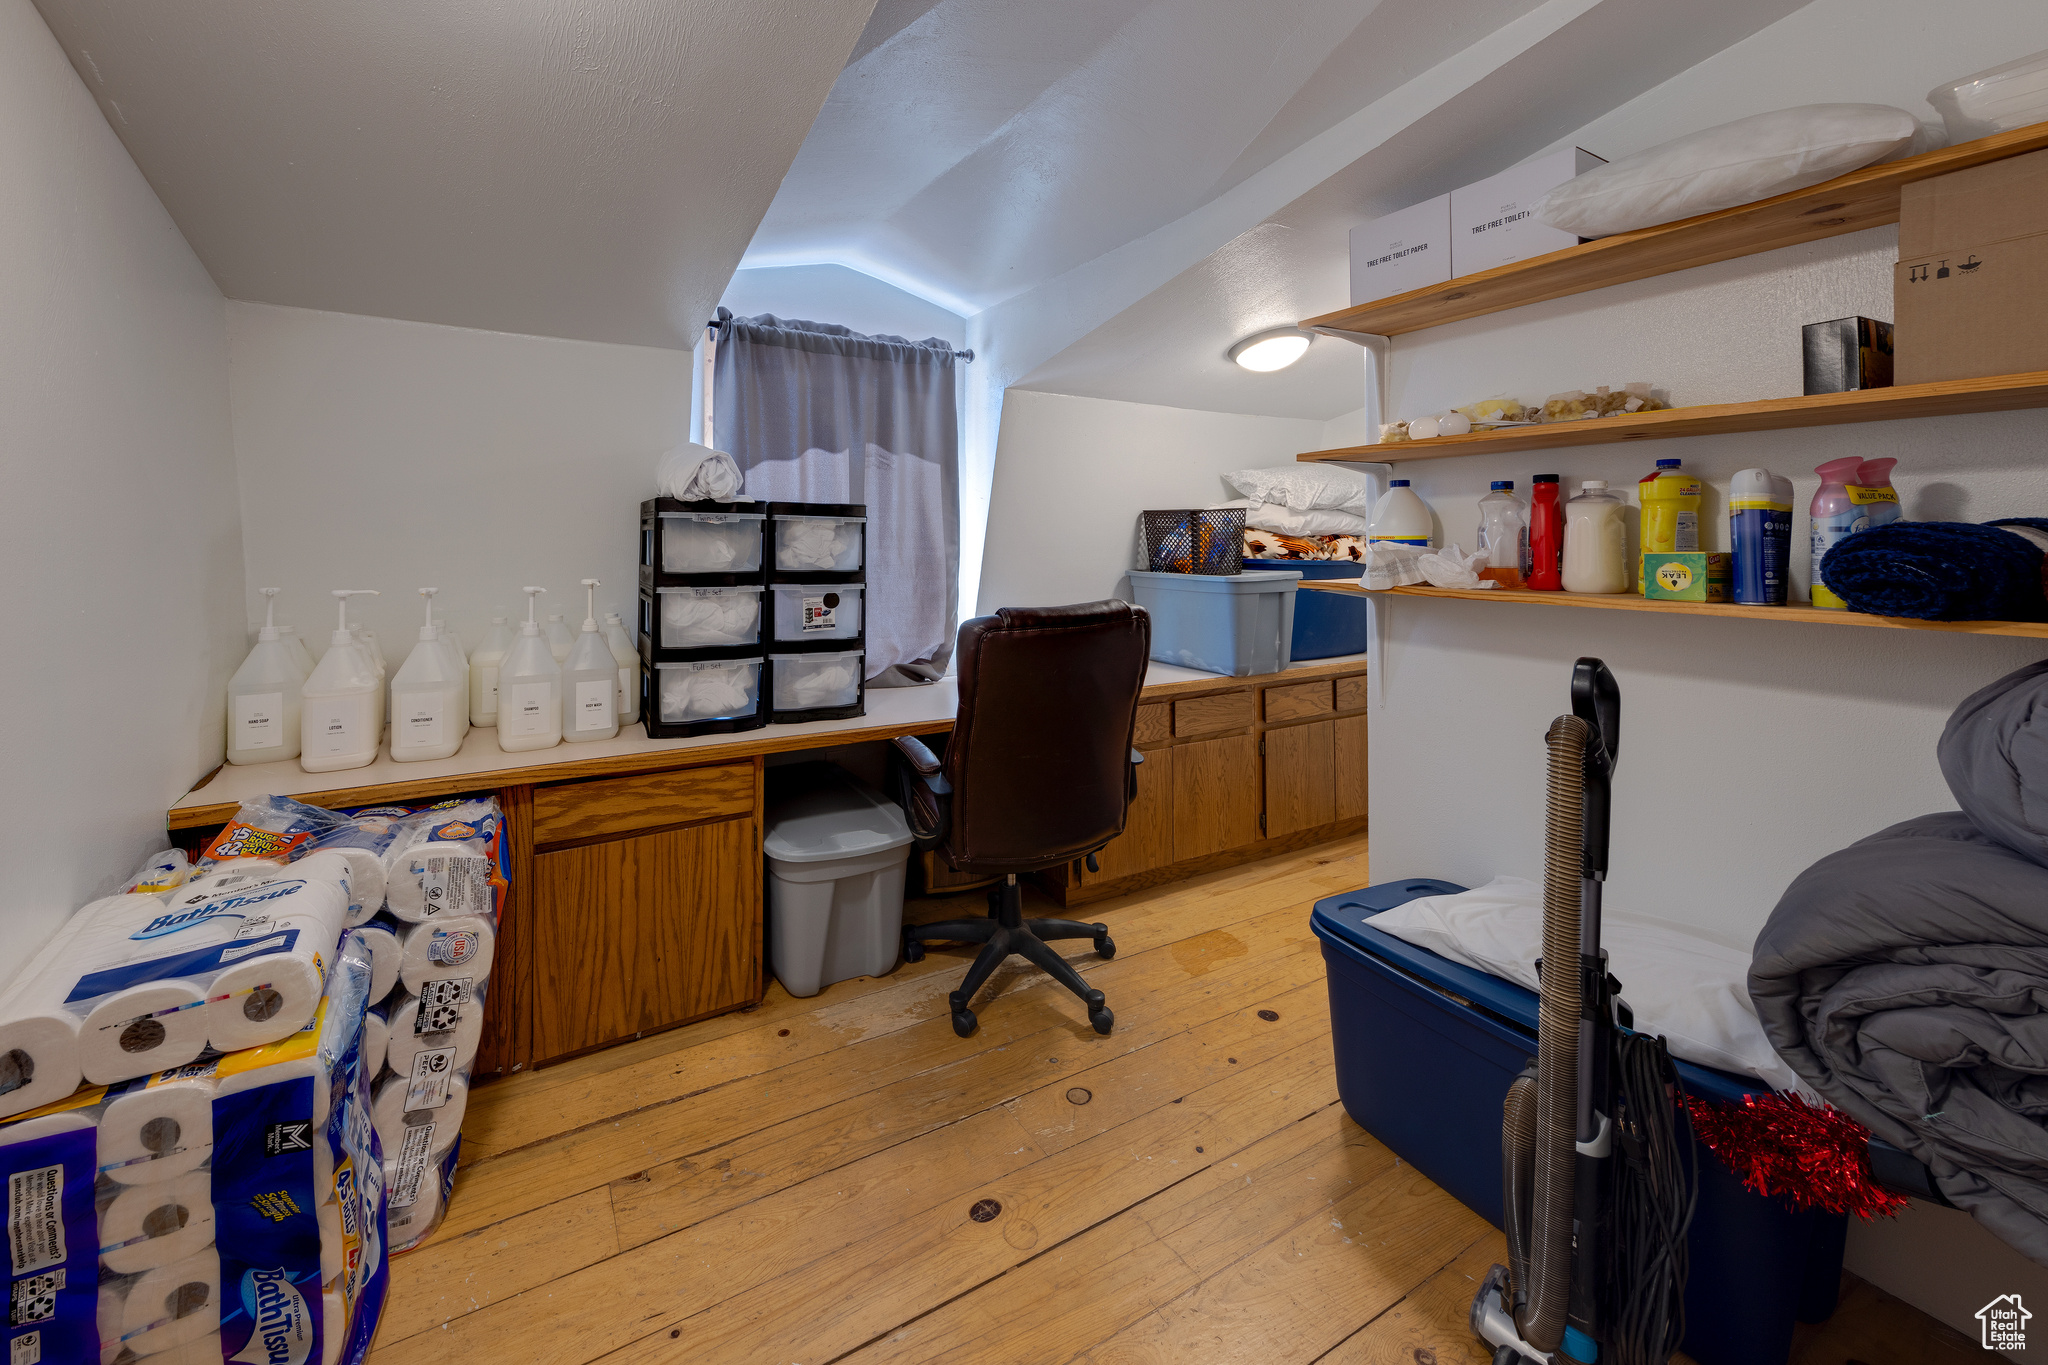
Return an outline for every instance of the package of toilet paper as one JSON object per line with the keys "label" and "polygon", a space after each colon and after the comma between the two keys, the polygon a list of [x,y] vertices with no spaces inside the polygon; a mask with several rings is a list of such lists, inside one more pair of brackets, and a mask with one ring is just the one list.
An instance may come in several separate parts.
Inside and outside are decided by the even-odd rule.
{"label": "package of toilet paper", "polygon": [[346,922],[351,927],[366,921],[379,910],[384,898],[384,862],[396,828],[394,819],[373,814],[362,818],[302,803],[287,797],[271,795],[244,801],[233,820],[218,833],[197,860],[196,875],[203,875],[223,863],[259,858],[285,864],[319,851],[337,852],[351,864],[351,895]]}
{"label": "package of toilet paper", "polygon": [[94,1123],[89,1116],[57,1112],[0,1127],[0,1185],[5,1188],[10,1288],[9,1311],[4,1321],[8,1361],[93,1361],[99,1356],[97,1235],[94,1190],[97,1173]]}

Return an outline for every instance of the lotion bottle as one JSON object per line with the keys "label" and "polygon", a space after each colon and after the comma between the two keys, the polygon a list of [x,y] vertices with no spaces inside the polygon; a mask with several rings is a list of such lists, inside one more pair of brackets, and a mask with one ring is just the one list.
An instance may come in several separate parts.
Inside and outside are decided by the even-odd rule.
{"label": "lotion bottle", "polygon": [[315,661],[309,649],[295,626],[288,622],[277,625],[281,638],[288,646],[296,662],[302,680],[310,675],[315,665]]}
{"label": "lotion bottle", "polygon": [[529,585],[523,589],[529,599],[529,613],[500,668],[498,683],[498,738],[502,752],[515,752],[551,748],[562,741],[562,675],[535,616],[537,596],[546,589]]}
{"label": "lotion bottle", "polygon": [[641,659],[625,629],[620,614],[614,610],[605,617],[605,637],[618,668],[618,687],[617,710],[621,726],[637,723],[641,717]]}
{"label": "lotion bottle", "polygon": [[575,636],[566,625],[562,613],[549,613],[546,619],[545,634],[548,645],[558,665],[565,664],[575,643]]}
{"label": "lotion bottle", "polygon": [[376,595],[375,590],[334,590],[338,605],[338,623],[327,649],[302,687],[300,761],[304,772],[326,772],[365,766],[375,760],[382,741],[380,720],[382,680],[373,658],[349,627],[346,614],[347,598],[356,595]]}
{"label": "lotion bottle", "polygon": [[426,604],[426,619],[419,632],[417,643],[390,683],[390,753],[393,761],[404,762],[448,758],[461,746],[459,717],[467,711],[467,697],[458,672],[452,668],[432,617],[431,601],[435,588],[418,589]]}
{"label": "lotion bottle", "polygon": [[469,659],[469,703],[471,724],[481,727],[496,726],[498,713],[499,671],[513,643],[506,614],[500,608],[490,617],[490,629]]}
{"label": "lotion bottle", "polygon": [[306,677],[289,645],[274,622],[274,598],[280,590],[274,587],[260,590],[266,598],[266,622],[258,634],[258,641],[227,686],[226,761],[240,766],[296,758],[300,751],[301,689]]}
{"label": "lotion bottle", "polygon": [[600,632],[594,614],[594,590],[599,580],[583,579],[587,595],[586,617],[564,668],[561,687],[563,739],[567,742],[582,742],[614,738],[620,728],[617,709],[618,667],[611,649]]}
{"label": "lotion bottle", "polygon": [[440,647],[458,684],[457,707],[457,721],[458,743],[465,738],[470,727],[468,698],[469,690],[469,669],[468,656],[454,628],[440,615],[431,615],[431,621],[436,631]]}

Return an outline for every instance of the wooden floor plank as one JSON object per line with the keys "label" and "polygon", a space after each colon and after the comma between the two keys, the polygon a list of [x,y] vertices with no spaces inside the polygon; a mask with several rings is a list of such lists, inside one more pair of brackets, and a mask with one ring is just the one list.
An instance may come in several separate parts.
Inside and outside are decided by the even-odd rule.
{"label": "wooden floor plank", "polygon": [[1491,1265],[1506,1261],[1505,1241],[1501,1234],[1489,1228],[1447,1265],[1436,1271],[1398,1302],[1319,1359],[1318,1365],[1411,1365],[1425,1360],[1435,1365],[1490,1365],[1494,1352],[1471,1333],[1468,1323],[1470,1306]]}
{"label": "wooden floor plank", "polygon": [[390,1287],[379,1331],[380,1342],[394,1342],[549,1283],[580,1268],[604,1261],[620,1251],[608,1188],[577,1193],[512,1221],[463,1236],[436,1238],[390,1261]]}

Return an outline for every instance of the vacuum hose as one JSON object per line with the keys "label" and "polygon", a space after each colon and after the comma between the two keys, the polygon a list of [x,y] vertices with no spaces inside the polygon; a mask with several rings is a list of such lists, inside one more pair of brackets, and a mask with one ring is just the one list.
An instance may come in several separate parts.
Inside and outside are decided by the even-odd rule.
{"label": "vacuum hose", "polygon": [[1539,1002],[1533,1189],[1526,1277],[1516,1274],[1517,1324],[1525,1341],[1542,1351],[1555,1351],[1562,1341],[1568,1309],[1573,1258],[1574,1180],[1576,1163],[1578,1056],[1582,1007],[1579,969],[1582,883],[1585,875],[1583,809],[1586,752],[1594,734],[1585,720],[1571,714],[1555,719],[1546,737],[1548,752],[1543,952]]}
{"label": "vacuum hose", "polygon": [[1537,1122],[1537,1083],[1531,1067],[1511,1083],[1503,1104],[1503,1225],[1508,1255],[1507,1308],[1511,1317],[1520,1318],[1526,1306],[1534,1204],[1533,1185]]}

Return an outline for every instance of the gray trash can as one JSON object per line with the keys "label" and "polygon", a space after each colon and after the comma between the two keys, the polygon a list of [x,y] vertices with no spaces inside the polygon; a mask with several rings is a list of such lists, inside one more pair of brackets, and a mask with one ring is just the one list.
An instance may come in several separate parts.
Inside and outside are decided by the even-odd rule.
{"label": "gray trash can", "polygon": [[893,969],[899,956],[905,879],[912,837],[899,808],[831,763],[808,763],[771,769],[765,835],[770,960],[774,974],[792,996],[809,997],[833,982],[861,976],[879,976]]}

